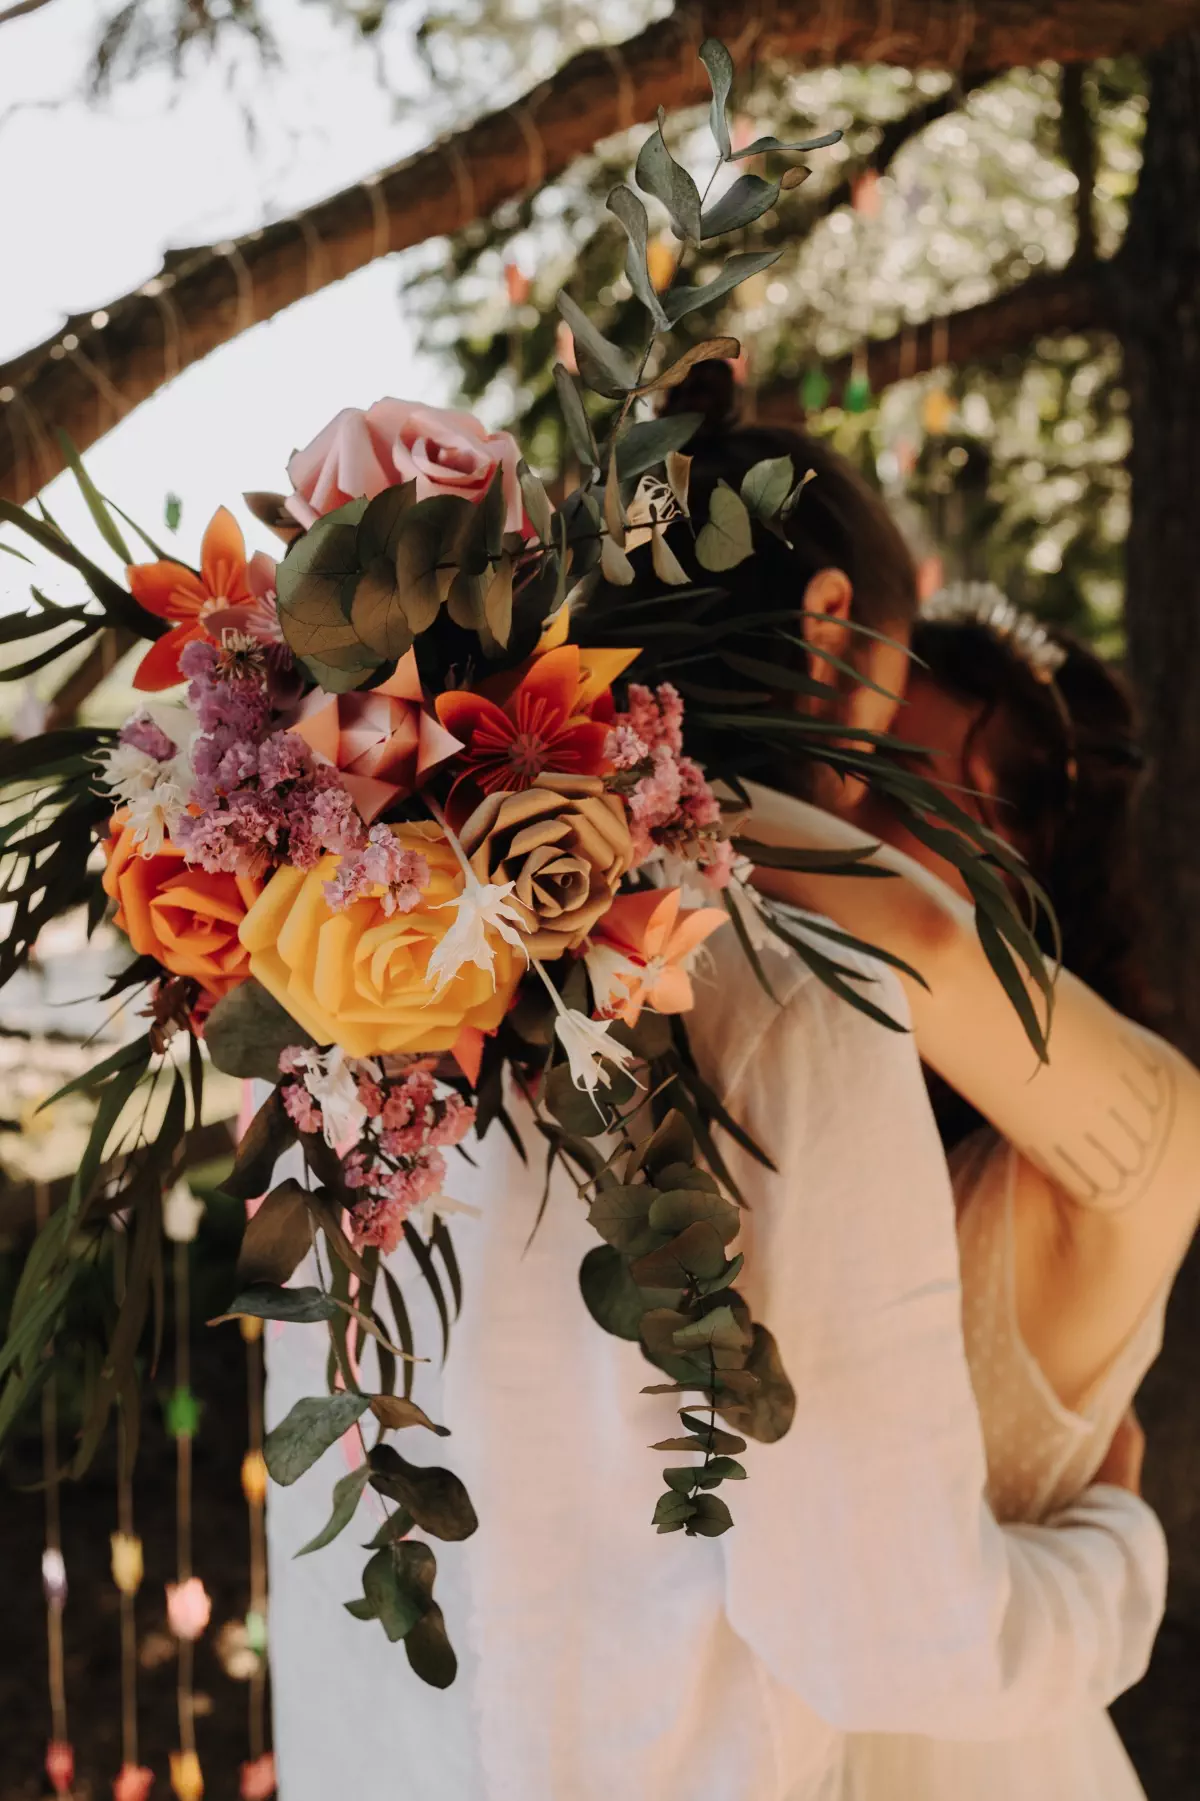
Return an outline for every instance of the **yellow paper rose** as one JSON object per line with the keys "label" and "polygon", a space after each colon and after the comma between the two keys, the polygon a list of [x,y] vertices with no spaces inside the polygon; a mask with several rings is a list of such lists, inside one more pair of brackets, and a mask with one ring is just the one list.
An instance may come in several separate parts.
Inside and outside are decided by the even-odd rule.
{"label": "yellow paper rose", "polygon": [[364,898],[335,913],[326,901],[322,885],[333,877],[341,859],[330,855],[308,872],[285,866],[276,872],[242,922],[239,937],[249,953],[250,972],[318,1043],[337,1043],[351,1056],[450,1050],[465,1028],[490,1032],[502,1021],[526,964],[521,952],[494,937],[495,975],[467,963],[435,999],[426,973],[430,954],[455,921],[454,901],[465,881],[456,856],[440,828],[431,822],[396,825],[392,829],[405,847],[420,853],[429,866],[430,880],[417,910],[388,916],[377,898]]}

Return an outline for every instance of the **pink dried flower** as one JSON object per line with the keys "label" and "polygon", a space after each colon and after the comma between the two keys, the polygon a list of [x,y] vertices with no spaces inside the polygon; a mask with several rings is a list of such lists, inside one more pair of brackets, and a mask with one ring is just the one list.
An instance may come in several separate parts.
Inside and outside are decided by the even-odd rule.
{"label": "pink dried flower", "polygon": [[296,1045],[287,1047],[280,1053],[278,1066],[280,1074],[286,1076],[302,1076],[307,1067],[309,1054],[305,1047]]}
{"label": "pink dried flower", "polygon": [[439,1151],[433,1149],[406,1169],[381,1173],[375,1190],[365,1200],[357,1202],[350,1215],[354,1240],[357,1246],[377,1246],[386,1255],[397,1249],[402,1237],[404,1221],[416,1206],[440,1191],[445,1175],[445,1163]]}
{"label": "pink dried flower", "polygon": [[322,885],[327,903],[333,911],[343,910],[357,900],[377,891],[385,915],[411,911],[419,904],[422,892],[431,879],[428,863],[420,854],[404,846],[385,824],[371,827],[364,847],[344,856],[331,880]]}
{"label": "pink dried flower", "polygon": [[618,770],[628,770],[649,759],[650,748],[629,723],[620,723],[610,729],[604,746],[604,757]]}
{"label": "pink dried flower", "polygon": [[441,1103],[441,1116],[429,1129],[427,1141],[430,1146],[450,1147],[460,1143],[474,1127],[477,1109],[467,1103],[457,1094],[452,1094]]}
{"label": "pink dried flower", "polygon": [[377,1083],[361,1075],[357,1080],[357,1091],[360,1102],[370,1119],[378,1118],[382,1112],[384,1104],[384,1093]]}
{"label": "pink dried flower", "polygon": [[737,856],[732,843],[726,838],[712,840],[711,846],[698,861],[708,882],[717,889],[725,889],[732,880]]}
{"label": "pink dried flower", "polygon": [[322,1130],[323,1120],[321,1109],[303,1085],[298,1083],[285,1086],[281,1091],[284,1108],[301,1132],[312,1133]]}
{"label": "pink dried flower", "polygon": [[311,770],[311,754],[304,741],[291,731],[276,731],[263,741],[258,754],[258,775],[265,787],[274,788],[299,779]]}
{"label": "pink dried flower", "polygon": [[140,713],[122,727],[118,735],[120,743],[130,746],[159,761],[165,761],[175,756],[177,747],[166,734],[148,714]]}

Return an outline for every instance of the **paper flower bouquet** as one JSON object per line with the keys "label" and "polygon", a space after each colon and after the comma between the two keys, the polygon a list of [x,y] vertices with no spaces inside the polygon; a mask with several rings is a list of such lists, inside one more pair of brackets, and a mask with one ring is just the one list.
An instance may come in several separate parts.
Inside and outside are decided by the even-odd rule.
{"label": "paper flower bouquet", "polygon": [[[3,637],[110,630],[145,642],[134,680],[145,699],[119,732],[67,727],[0,751],[7,815],[2,844],[13,927],[0,955],[0,981],[23,964],[47,920],[79,905],[112,917],[135,953],[113,993],[145,992],[149,1028],[85,1077],[97,1120],[69,1201],[39,1237],[9,1323],[0,1431],[17,1417],[70,1302],[77,1234],[128,1233],[127,1283],[84,1435],[92,1447],[113,1404],[137,1381],[137,1347],[151,1302],[163,1183],[176,1170],[188,1115],[198,1121],[204,1064],[270,1083],[224,1185],[235,1198],[256,1201],[228,1314],[323,1323],[332,1338],[332,1392],[303,1400],[266,1440],[270,1474],[290,1483],[356,1422],[374,1431],[359,1468],[337,1484],[326,1540],[348,1523],[366,1483],[395,1503],[351,1611],[380,1621],[428,1682],[450,1682],[455,1660],[433,1592],[434,1552],[413,1531],[455,1540],[475,1530],[473,1503],[450,1471],[401,1457],[389,1436],[433,1426],[414,1398],[414,1345],[389,1254],[406,1245],[444,1309],[459,1285],[444,1196],[449,1158],[469,1133],[508,1128],[519,1105],[571,1172],[599,1236],[579,1280],[599,1326],[639,1343],[668,1386],[693,1396],[656,1511],[657,1529],[715,1536],[733,1523],[718,1487],[741,1475],[739,1431],[770,1439],[787,1430],[794,1399],[771,1338],[737,1293],[739,1207],[712,1128],[739,1129],[693,1065],[687,1042],[691,963],[714,930],[736,931],[755,975],[764,934],[773,932],[861,1006],[871,1005],[785,909],[763,908],[748,881],[756,846],[737,837],[742,775],[786,754],[863,772],[965,844],[975,828],[942,793],[886,755],[806,727],[793,694],[834,690],[798,671],[792,614],[763,615],[760,658],[722,665],[726,646],[749,622],[723,600],[722,580],[769,534],[785,540],[805,491],[787,457],[760,465],[693,515],[686,454],[695,415],[652,415],[648,401],[702,359],[737,352],[726,338],[664,354],[663,338],[778,254],[734,255],[698,285],[651,283],[645,204],[624,184],[608,200],[628,239],[627,276],[648,317],[639,357],[610,343],[569,295],[560,298],[583,382],[608,408],[587,407],[573,374],[555,369],[578,478],[552,498],[511,437],[468,416],[391,399],[341,413],[288,464],[291,493],[246,497],[284,547],[278,561],[248,549],[228,511],[212,518],[194,569],[156,549],[141,562],[77,461],[76,472],[124,583],[84,556],[49,519],[4,506],[0,516],[80,575],[89,597],[7,622]],[[742,174],[709,207],[667,147],[660,122],[638,156],[637,182],[711,266],[714,240],[777,205],[783,180]],[[700,52],[713,81],[717,164],[814,148],[766,139],[735,154],[725,122],[730,59],[712,40]],[[977,892],[1020,955],[1032,945],[996,874],[994,843],[978,861]],[[135,1091],[167,1090],[155,1139],[115,1131]],[[324,1240],[327,1284],[288,1285],[317,1236]],[[356,1352],[370,1336],[378,1347],[379,1390],[362,1389]],[[296,1146],[307,1178],[273,1181],[278,1158]]]}

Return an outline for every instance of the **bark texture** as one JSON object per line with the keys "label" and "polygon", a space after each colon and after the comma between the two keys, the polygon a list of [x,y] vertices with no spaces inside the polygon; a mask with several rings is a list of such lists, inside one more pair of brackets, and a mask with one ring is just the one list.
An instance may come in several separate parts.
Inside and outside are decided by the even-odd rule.
{"label": "bark texture", "polygon": [[[1159,987],[1170,1012],[1166,1029],[1193,1058],[1200,1057],[1200,506],[1200,34],[1193,32],[1153,59],[1143,168],[1114,285],[1131,413],[1132,518],[1128,542],[1127,624],[1129,667],[1138,694],[1151,769],[1143,801],[1145,882],[1154,917]],[[1171,1300],[1163,1355],[1138,1400],[1149,1441],[1145,1492],[1167,1527],[1172,1566],[1167,1619],[1148,1679],[1121,1702],[1116,1716],[1152,1800],[1194,1794],[1200,1752],[1195,1683],[1200,1650],[1200,1397],[1195,1378],[1200,1335],[1200,1242],[1193,1246]]]}
{"label": "bark texture", "polygon": [[584,52],[512,107],[493,113],[453,137],[293,217],[224,244],[169,253],[159,277],[97,313],[71,318],[56,337],[0,368],[0,495],[22,504],[64,466],[53,431],[61,427],[84,450],[157,387],[237,334],[385,254],[460,228],[503,202],[557,175],[603,137],[651,118],[657,105],[675,108],[704,98],[708,87],[695,50],[707,33],[724,38],[742,67],[753,57],[782,56],[797,62],[872,62],[950,68],[965,76],[1052,59],[1074,61],[1150,49],[1200,20],[1200,0],[821,0],[779,0],[769,8],[750,0],[703,0],[652,26],[621,47]]}

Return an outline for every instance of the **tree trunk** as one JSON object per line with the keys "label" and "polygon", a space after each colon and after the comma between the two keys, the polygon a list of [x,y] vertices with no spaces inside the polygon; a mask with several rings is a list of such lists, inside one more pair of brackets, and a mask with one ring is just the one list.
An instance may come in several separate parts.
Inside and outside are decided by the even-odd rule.
{"label": "tree trunk", "polygon": [[[1142,171],[1113,285],[1130,399],[1132,514],[1128,545],[1127,625],[1130,669],[1138,693],[1151,768],[1144,800],[1144,852],[1159,983],[1169,1013],[1167,1030],[1193,1058],[1200,1058],[1200,130],[1200,35],[1193,32],[1150,61],[1151,93]],[[1149,1439],[1146,1493],[1165,1523],[1173,1561],[1168,1616],[1149,1677],[1118,1709],[1118,1721],[1153,1799],[1194,1793],[1200,1754],[1194,1683],[1200,1647],[1200,1394],[1195,1375],[1200,1344],[1200,1243],[1192,1249],[1172,1298],[1164,1353],[1138,1401]]]}
{"label": "tree trunk", "polygon": [[724,38],[739,62],[778,55],[799,63],[874,62],[954,69],[965,77],[1053,59],[1069,62],[1144,50],[1200,22],[1200,0],[831,0],[775,0],[697,0],[618,47],[584,52],[517,103],[294,217],[218,245],[170,254],[159,277],[97,312],[69,319],[59,335],[0,368],[0,495],[22,504],[64,467],[56,428],[84,450],[130,410],[180,371],[248,328],[385,254],[458,229],[561,172],[603,137],[651,118],[658,104],[671,109],[701,100],[709,90],[695,51],[707,33]]}
{"label": "tree trunk", "polygon": [[1176,1040],[1195,1058],[1200,1058],[1200,507],[1200,82],[1200,34],[1189,34],[1152,62],[1152,96],[1145,141],[1145,160],[1117,273],[1116,298],[1130,400],[1132,513],[1127,552],[1127,622],[1130,669],[1142,702],[1151,773],[1144,799],[1147,847],[1154,875],[1159,970]]}

